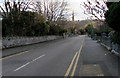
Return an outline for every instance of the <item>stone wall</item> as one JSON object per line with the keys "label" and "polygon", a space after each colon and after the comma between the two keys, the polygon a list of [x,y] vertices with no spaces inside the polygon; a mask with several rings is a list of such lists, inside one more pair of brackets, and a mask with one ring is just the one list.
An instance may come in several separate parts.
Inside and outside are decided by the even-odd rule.
{"label": "stone wall", "polygon": [[24,45],[32,44],[41,42],[53,40],[58,39],[63,37],[61,36],[42,36],[38,37],[3,37],[2,42],[2,47],[3,49],[6,48],[14,47]]}
{"label": "stone wall", "polygon": [[120,56],[120,44],[119,44],[112,42],[112,40],[110,36],[106,36],[104,33],[103,35],[98,37],[99,36],[94,36],[93,34],[92,39],[96,40],[101,43],[102,47],[103,46],[113,53],[114,53],[119,56]]}

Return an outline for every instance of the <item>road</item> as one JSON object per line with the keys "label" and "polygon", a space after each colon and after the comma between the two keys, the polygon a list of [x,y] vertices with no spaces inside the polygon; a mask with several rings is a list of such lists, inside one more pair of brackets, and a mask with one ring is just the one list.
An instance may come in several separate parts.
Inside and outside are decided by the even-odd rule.
{"label": "road", "polygon": [[30,45],[26,46],[18,47],[17,49],[15,48],[4,50],[3,49],[3,53],[11,51],[21,51],[22,49],[26,50],[20,53],[8,56],[1,59],[3,63],[3,76],[118,76],[118,64],[119,58],[113,54],[112,54],[103,47],[98,43],[97,43],[86,36],[83,35],[83,36],[70,37],[65,39],[61,39],[53,41],[42,43]]}

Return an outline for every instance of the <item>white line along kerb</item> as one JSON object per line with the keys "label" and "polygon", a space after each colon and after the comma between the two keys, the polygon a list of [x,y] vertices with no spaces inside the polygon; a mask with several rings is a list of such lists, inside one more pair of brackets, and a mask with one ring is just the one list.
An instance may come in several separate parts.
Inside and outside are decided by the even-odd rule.
{"label": "white line along kerb", "polygon": [[15,71],[17,71],[24,67],[37,60],[45,56],[46,55],[42,55],[37,58],[33,60],[32,61],[25,64],[14,70]]}

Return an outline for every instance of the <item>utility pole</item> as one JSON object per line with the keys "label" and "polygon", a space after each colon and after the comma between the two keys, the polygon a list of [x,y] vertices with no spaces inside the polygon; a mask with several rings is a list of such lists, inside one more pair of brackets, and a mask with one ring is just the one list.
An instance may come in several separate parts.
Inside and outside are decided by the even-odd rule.
{"label": "utility pole", "polygon": [[74,22],[74,10],[72,13],[72,22]]}

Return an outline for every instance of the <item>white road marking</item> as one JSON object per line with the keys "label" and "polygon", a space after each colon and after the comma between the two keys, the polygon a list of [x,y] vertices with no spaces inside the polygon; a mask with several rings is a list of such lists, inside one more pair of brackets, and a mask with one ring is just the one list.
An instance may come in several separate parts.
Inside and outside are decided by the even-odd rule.
{"label": "white road marking", "polygon": [[24,67],[37,60],[45,56],[46,55],[42,55],[38,57],[30,62],[27,63],[14,70],[15,71],[17,71]]}
{"label": "white road marking", "polygon": [[41,56],[31,61],[31,63],[45,56],[46,55],[41,55]]}
{"label": "white road marking", "polygon": [[17,71],[26,66],[31,63],[29,62],[16,69],[13,71]]}

